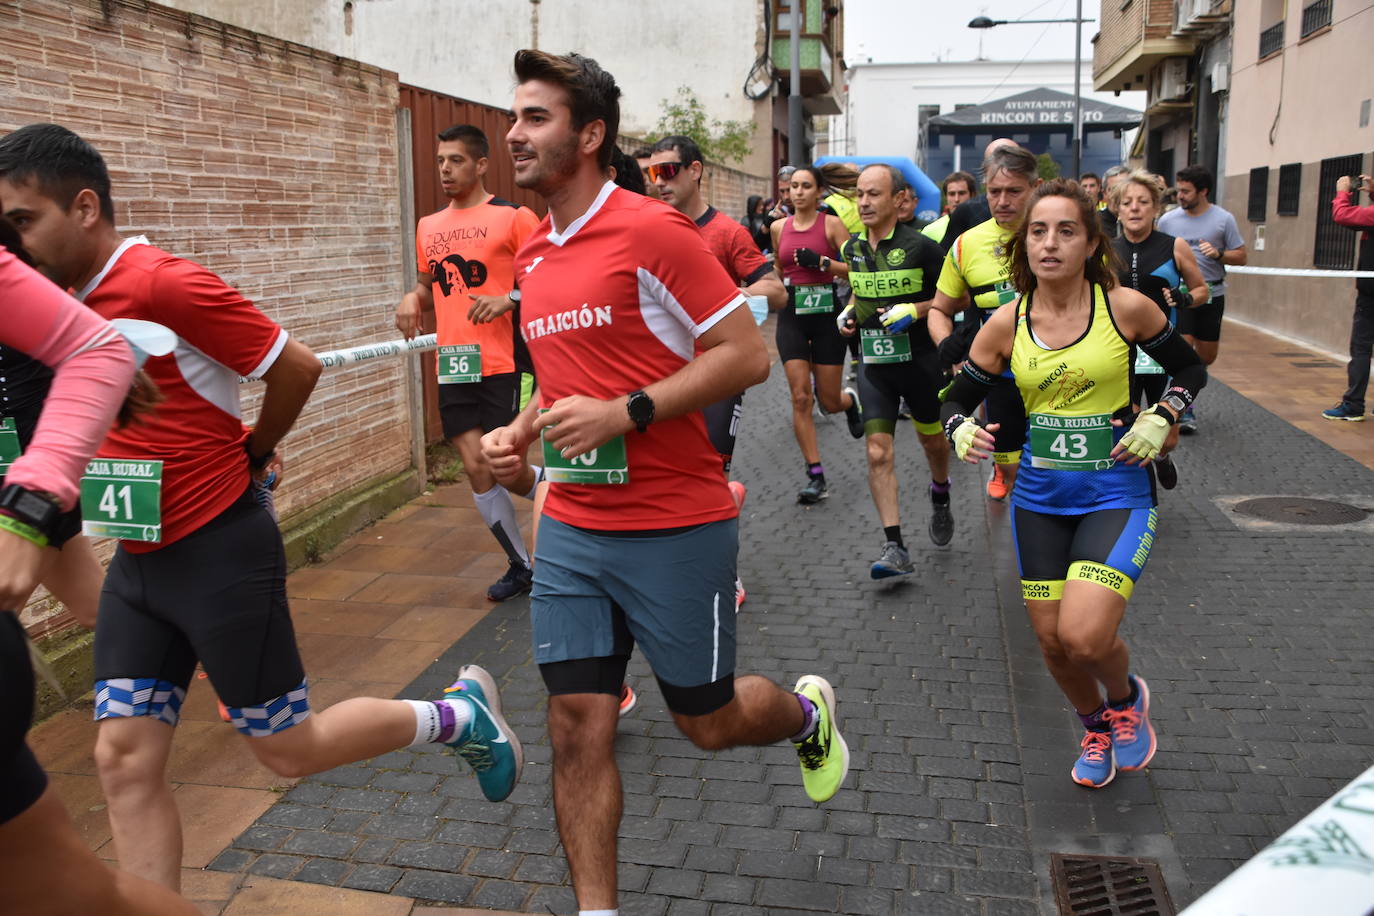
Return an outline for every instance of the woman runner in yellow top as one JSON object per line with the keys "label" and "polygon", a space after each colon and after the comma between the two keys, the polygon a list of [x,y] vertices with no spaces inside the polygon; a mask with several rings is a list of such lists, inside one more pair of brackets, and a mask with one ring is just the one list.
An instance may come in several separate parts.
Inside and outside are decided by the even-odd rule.
{"label": "woman runner in yellow top", "polygon": [[[1207,380],[1204,365],[1152,301],[1137,291],[1118,287],[1114,257],[1091,202],[1073,181],[1055,180],[1033,191],[1025,219],[1010,244],[1011,277],[1022,298],[999,308],[974,339],[968,362],[951,390],[944,409],[945,428],[959,458],[974,463],[990,456],[996,424],[985,427],[970,416],[1004,369],[1011,369],[1026,408],[1027,428],[1022,467],[1013,488],[1011,519],[1026,606],[1049,670],[1087,729],[1071,776],[1077,783],[1096,788],[1111,782],[1117,770],[1142,769],[1151,759],[1157,742],[1148,718],[1149,692],[1144,680],[1130,672],[1128,650],[1118,634],[1127,601],[1153,546],[1158,519],[1153,484],[1146,465],[1158,455],[1167,434]],[[1163,365],[1174,381],[1155,405],[1133,417],[1130,394],[1137,346]]]}

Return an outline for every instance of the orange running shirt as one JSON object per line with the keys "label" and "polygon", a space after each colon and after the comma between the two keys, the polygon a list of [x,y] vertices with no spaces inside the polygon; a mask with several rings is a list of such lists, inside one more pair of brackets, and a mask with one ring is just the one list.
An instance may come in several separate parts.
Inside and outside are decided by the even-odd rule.
{"label": "orange running shirt", "polygon": [[446,208],[419,220],[416,237],[418,270],[431,276],[439,346],[480,344],[483,377],[516,371],[513,313],[508,313],[489,323],[476,325],[469,321],[470,295],[506,295],[514,286],[514,255],[539,223],[539,218],[529,209],[493,196],[481,205],[464,209]]}

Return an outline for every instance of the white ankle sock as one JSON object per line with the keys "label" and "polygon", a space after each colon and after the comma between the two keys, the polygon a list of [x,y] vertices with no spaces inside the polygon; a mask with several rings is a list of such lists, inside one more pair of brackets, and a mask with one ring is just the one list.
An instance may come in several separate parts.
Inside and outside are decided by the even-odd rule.
{"label": "white ankle sock", "polygon": [[453,731],[448,737],[461,733],[471,719],[471,705],[461,700],[442,699],[437,701],[420,701],[407,699],[402,701],[410,705],[416,717],[416,734],[409,746],[421,745],[440,741],[443,736],[443,716],[439,708],[441,704],[452,710],[454,721]]}
{"label": "white ankle sock", "polygon": [[483,493],[474,493],[474,500],[480,515],[512,561],[518,560],[528,566],[529,559],[516,518],[514,506],[509,493],[502,486],[495,486]]}
{"label": "white ankle sock", "polygon": [[600,910],[579,910],[579,916],[618,916],[618,909],[602,909]]}

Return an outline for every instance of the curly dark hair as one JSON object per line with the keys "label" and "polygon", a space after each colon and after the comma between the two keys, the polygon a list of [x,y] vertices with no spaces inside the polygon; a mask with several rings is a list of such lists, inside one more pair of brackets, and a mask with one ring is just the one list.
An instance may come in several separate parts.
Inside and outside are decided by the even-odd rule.
{"label": "curly dark hair", "polygon": [[1085,279],[1107,291],[1118,285],[1119,258],[1103,229],[1094,204],[1082,190],[1078,182],[1070,179],[1057,178],[1041,184],[1032,191],[1025,212],[1025,217],[1013,236],[1007,254],[1011,280],[1016,290],[1024,296],[1037,288],[1038,280],[1030,266],[1026,245],[1034,209],[1039,202],[1050,197],[1063,197],[1077,205],[1079,219],[1090,247],[1096,244],[1097,254],[1088,258],[1084,267]]}

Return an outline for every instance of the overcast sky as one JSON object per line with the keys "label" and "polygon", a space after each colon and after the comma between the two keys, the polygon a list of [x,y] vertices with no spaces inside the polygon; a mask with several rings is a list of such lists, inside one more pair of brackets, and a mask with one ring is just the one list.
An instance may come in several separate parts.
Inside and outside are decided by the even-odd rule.
{"label": "overcast sky", "polygon": [[[895,62],[968,61],[981,57],[1001,61],[1073,59],[1074,25],[1070,23],[1049,25],[1005,25],[983,30],[968,29],[967,21],[980,14],[997,20],[1074,18],[1076,0],[919,0],[847,0],[845,7],[845,59],[851,64],[865,62]],[[1082,25],[1084,81],[1091,81],[1092,37],[1097,31],[1096,21]],[[1084,19],[1096,20],[1100,9],[1098,0],[1083,0]]]}

